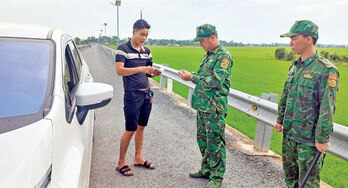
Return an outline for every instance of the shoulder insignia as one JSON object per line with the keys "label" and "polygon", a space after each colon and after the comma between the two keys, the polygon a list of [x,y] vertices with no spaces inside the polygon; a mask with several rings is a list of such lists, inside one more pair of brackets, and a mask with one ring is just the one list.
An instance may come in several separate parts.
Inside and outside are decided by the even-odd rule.
{"label": "shoulder insignia", "polygon": [[227,69],[229,64],[230,63],[228,59],[224,58],[222,61],[220,66],[222,67],[220,68]]}
{"label": "shoulder insignia", "polygon": [[329,86],[334,88],[335,86],[336,88],[337,82],[337,75],[333,74],[329,74],[328,79],[328,84]]}
{"label": "shoulder insignia", "polygon": [[319,58],[319,62],[320,62],[326,66],[328,68],[333,68],[337,70],[337,67],[336,69],[335,65],[325,58],[320,56]]}

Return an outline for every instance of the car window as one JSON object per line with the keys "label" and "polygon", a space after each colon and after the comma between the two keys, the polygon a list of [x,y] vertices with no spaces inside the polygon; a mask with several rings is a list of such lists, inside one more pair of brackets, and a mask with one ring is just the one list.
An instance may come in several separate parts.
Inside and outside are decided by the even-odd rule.
{"label": "car window", "polygon": [[66,44],[64,51],[63,76],[63,82],[64,86],[63,86],[65,94],[65,104],[66,120],[69,124],[72,121],[76,107],[76,101],[75,94],[78,88],[79,84],[79,77],[76,68],[78,68],[74,65],[76,65],[75,60],[73,53],[70,48],[70,45]]}
{"label": "car window", "polygon": [[0,39],[0,87],[1,85],[0,94],[0,118],[4,118],[38,113],[44,104],[44,101],[48,84],[49,76],[50,59],[52,55],[52,50],[53,46],[51,41],[47,40],[9,39]]}
{"label": "car window", "polygon": [[72,53],[72,57],[74,61],[74,62],[78,75],[79,79],[81,76],[81,67],[82,63],[80,58],[79,55],[78,51],[74,44],[71,42],[68,43],[70,49]]}
{"label": "car window", "polygon": [[79,80],[78,76],[76,72],[75,62],[74,58],[73,53],[70,48],[70,45],[69,45],[65,47],[65,52],[64,71],[64,88],[67,95],[68,96],[69,96],[68,100],[70,107],[72,104],[72,102],[74,98],[74,95],[76,91]]}
{"label": "car window", "polygon": [[65,91],[69,92],[73,89],[72,88],[70,83],[72,83],[71,72],[70,74],[71,70],[70,72],[68,64],[68,58],[66,54],[65,58],[64,67],[65,67],[64,76],[64,87]]}

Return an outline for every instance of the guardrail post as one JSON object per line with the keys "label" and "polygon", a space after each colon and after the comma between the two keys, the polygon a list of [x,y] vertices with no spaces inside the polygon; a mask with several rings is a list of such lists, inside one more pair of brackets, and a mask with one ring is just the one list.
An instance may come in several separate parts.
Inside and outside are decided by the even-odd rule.
{"label": "guardrail post", "polygon": [[191,106],[192,98],[192,97],[194,90],[193,88],[189,88],[188,99],[188,105]]}
{"label": "guardrail post", "polygon": [[166,80],[166,75],[165,77],[162,73],[160,80],[160,87],[161,89],[165,88]]}
{"label": "guardrail post", "polygon": [[[160,83],[160,87],[161,89],[165,88],[166,83],[166,79],[167,77],[162,74],[161,73]],[[168,67],[168,64],[161,64],[164,66]]]}
{"label": "guardrail post", "polygon": [[168,92],[172,92],[173,86],[173,80],[169,78],[167,80],[167,90]]}
{"label": "guardrail post", "polygon": [[[266,152],[269,150],[272,133],[273,125],[268,125],[265,123],[259,120],[258,119],[257,124],[255,139],[255,148],[262,151],[262,152]],[[263,93],[261,97],[263,99],[273,102],[277,102],[278,95],[273,93],[268,94],[264,93]]]}

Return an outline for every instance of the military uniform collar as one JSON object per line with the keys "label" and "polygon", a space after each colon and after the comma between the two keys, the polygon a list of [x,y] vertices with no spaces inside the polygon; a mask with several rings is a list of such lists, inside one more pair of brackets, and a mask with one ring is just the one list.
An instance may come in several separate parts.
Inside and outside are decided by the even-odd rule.
{"label": "military uniform collar", "polygon": [[297,63],[304,63],[305,67],[306,66],[317,60],[319,57],[319,55],[317,51],[316,52],[316,53],[312,55],[312,56],[308,58],[304,61],[301,60],[301,57],[299,57],[299,60],[298,58]]}
{"label": "military uniform collar", "polygon": [[223,46],[221,42],[215,49],[209,52],[207,52],[207,55],[216,54]]}

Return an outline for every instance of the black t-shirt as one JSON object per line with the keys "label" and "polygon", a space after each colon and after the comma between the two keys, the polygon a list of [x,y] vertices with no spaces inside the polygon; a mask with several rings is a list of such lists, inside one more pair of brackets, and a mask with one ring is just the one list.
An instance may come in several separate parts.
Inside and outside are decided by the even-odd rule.
{"label": "black t-shirt", "polygon": [[[119,45],[116,51],[116,62],[123,62],[125,68],[129,68],[141,66],[152,66],[152,57],[151,53],[149,49],[143,46],[141,47],[140,52],[134,49],[131,45],[130,41],[127,41],[129,42]],[[131,75],[127,76],[123,76],[123,82],[124,90],[127,91],[131,91],[145,88],[149,88],[148,74],[142,72],[138,72],[138,73]]]}

